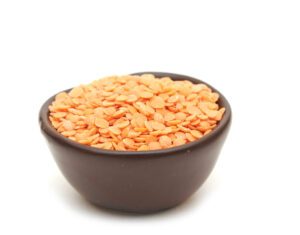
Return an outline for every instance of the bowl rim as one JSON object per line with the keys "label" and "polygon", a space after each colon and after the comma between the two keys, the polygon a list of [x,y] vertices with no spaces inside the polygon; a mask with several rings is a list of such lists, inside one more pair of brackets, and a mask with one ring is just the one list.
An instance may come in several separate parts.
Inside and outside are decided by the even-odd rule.
{"label": "bowl rim", "polygon": [[[183,151],[188,151],[192,148],[197,147],[211,141],[221,133],[226,127],[230,123],[232,114],[231,108],[229,103],[222,93],[209,84],[197,78],[192,77],[185,75],[166,72],[159,72],[148,71],[144,72],[131,73],[130,75],[152,74],[156,77],[160,78],[165,77],[169,77],[173,80],[188,80],[194,83],[202,83],[208,86],[215,92],[219,93],[219,101],[226,110],[221,120],[217,125],[215,129],[210,133],[195,141],[182,145],[174,147],[163,149],[156,150],[138,151],[129,151],[109,150],[101,149],[86,145],[81,144],[69,139],[65,137],[56,130],[52,125],[49,119],[49,110],[48,108],[54,99],[57,93],[44,102],[40,110],[39,115],[39,122],[41,130],[46,134],[50,136],[63,144],[68,145],[79,150],[102,156],[106,155],[128,157],[133,157],[138,156],[149,157],[160,156],[163,154],[177,153]],[[66,92],[72,89],[72,88],[64,90],[60,92]]]}

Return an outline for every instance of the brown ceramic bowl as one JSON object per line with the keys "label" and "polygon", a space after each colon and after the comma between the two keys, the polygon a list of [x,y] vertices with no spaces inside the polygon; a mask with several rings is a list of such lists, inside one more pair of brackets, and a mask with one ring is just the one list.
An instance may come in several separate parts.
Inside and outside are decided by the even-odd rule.
{"label": "brown ceramic bowl", "polygon": [[[181,203],[191,196],[204,182],[211,172],[215,164],[229,130],[231,119],[231,109],[229,103],[221,93],[209,85],[212,89],[220,94],[219,104],[225,107],[226,111],[223,118],[215,129],[211,133],[196,141],[177,147],[167,149],[137,152],[129,151],[121,151],[103,150],[83,145],[75,142],[64,137],[53,128],[48,118],[49,114],[48,107],[53,100],[54,96],[47,100],[43,105],[40,111],[39,118],[41,130],[46,139],[57,164],[63,174],[73,187],[85,198],[94,204],[103,207],[123,211],[143,213],[148,213],[166,209],[173,207]],[[174,80],[188,80],[194,83],[204,82],[194,78],[182,75],[168,73],[154,72],[144,72],[153,74],[157,77],[169,76]]]}

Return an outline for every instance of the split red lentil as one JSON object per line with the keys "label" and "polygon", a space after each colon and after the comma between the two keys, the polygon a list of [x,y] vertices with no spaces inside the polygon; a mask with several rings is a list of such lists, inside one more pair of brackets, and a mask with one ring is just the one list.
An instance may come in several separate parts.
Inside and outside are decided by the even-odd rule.
{"label": "split red lentil", "polygon": [[204,84],[194,84],[189,81],[173,81],[169,77],[157,78],[150,74],[145,74],[140,76],[132,75],[107,77],[93,82],[87,85],[82,85],[74,88],[68,93],[64,92],[57,94],[55,99],[49,107],[50,113],[49,118],[54,128],[65,137],[82,144],[102,149],[125,151],[143,151],[169,148],[185,144],[196,140],[211,132],[222,118],[226,108],[218,106],[219,95]]}

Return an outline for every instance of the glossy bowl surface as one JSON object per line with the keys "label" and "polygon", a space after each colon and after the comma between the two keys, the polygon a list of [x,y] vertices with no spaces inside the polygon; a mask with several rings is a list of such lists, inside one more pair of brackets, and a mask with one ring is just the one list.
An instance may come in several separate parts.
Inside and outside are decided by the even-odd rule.
{"label": "glossy bowl surface", "polygon": [[151,73],[158,77],[163,77],[168,76],[175,80],[188,80],[194,83],[204,83],[220,94],[219,105],[226,108],[226,112],[216,128],[211,133],[196,141],[180,146],[168,149],[136,152],[137,151],[121,151],[103,150],[83,145],[66,138],[56,131],[49,121],[49,112],[48,108],[55,96],[53,96],[46,101],[41,108],[39,116],[41,131],[45,138],[57,164],[63,174],[72,186],[85,198],[94,204],[103,207],[123,211],[142,213],[149,213],[174,207],[184,201],[194,193],[205,181],[213,169],[229,130],[231,122],[231,109],[229,104],[225,97],[218,91],[208,84],[195,78],[183,75],[169,73],[153,72],[136,73],[137,74]]}

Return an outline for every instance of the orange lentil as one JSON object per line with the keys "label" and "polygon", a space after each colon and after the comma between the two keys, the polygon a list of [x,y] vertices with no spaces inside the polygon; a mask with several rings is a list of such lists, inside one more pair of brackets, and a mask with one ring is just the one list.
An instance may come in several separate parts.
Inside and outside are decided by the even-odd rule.
{"label": "orange lentil", "polygon": [[149,135],[158,136],[162,134],[162,131],[160,130],[156,130],[149,133],[151,134]]}
{"label": "orange lentil", "polygon": [[115,135],[120,135],[121,133],[120,129],[118,127],[112,126],[108,128],[109,131]]}
{"label": "orange lentil", "polygon": [[177,138],[186,139],[185,133],[183,132],[176,132],[175,135]]}
{"label": "orange lentil", "polygon": [[149,146],[145,145],[141,145],[137,150],[138,151],[145,151],[149,150]]}
{"label": "orange lentil", "polygon": [[140,92],[139,96],[143,98],[149,98],[153,97],[153,93],[145,91],[141,92]]}
{"label": "orange lentil", "polygon": [[65,137],[82,144],[102,149],[124,151],[144,151],[168,148],[185,144],[201,138],[211,132],[222,118],[226,110],[218,104],[219,95],[211,90],[206,84],[194,84],[188,81],[174,81],[167,77],[159,79],[150,74],[139,75],[113,76],[94,81],[90,84],[76,87],[69,92],[63,92],[56,95],[54,100],[49,107],[49,119],[55,129]]}
{"label": "orange lentil", "polygon": [[152,124],[151,126],[150,122],[146,121],[144,123],[145,127],[149,130],[147,131],[153,131]]}
{"label": "orange lentil", "polygon": [[167,122],[166,121],[167,125],[176,125],[181,123],[183,121],[181,120],[172,120]]}
{"label": "orange lentil", "polygon": [[151,142],[147,145],[149,146],[149,150],[156,150],[161,149],[161,146],[159,142]]}
{"label": "orange lentil", "polygon": [[186,115],[186,114],[182,112],[177,112],[179,113],[175,113],[175,119],[180,120],[185,120],[187,116]]}
{"label": "orange lentil", "polygon": [[150,105],[154,108],[164,108],[165,104],[165,102],[163,98],[159,96],[157,96],[153,97],[150,101]]}
{"label": "orange lentil", "polygon": [[162,130],[162,134],[169,134],[173,132],[173,129],[170,127],[166,127],[166,128]]}
{"label": "orange lentil", "polygon": [[175,119],[176,117],[173,113],[169,112],[165,114],[164,119],[166,121],[171,121]]}
{"label": "orange lentil", "polygon": [[155,130],[163,130],[165,127],[166,126],[162,123],[155,121],[150,121],[150,123],[151,127]]}
{"label": "orange lentil", "polygon": [[159,138],[159,142],[162,147],[166,148],[172,145],[172,139],[169,137],[164,135]]}
{"label": "orange lentil", "polygon": [[188,106],[187,108],[187,112],[190,114],[194,115],[195,114],[200,114],[200,112],[199,108],[198,108],[194,106]]}
{"label": "orange lentil", "polygon": [[138,99],[136,95],[132,94],[130,95],[129,95],[126,101],[131,103],[137,101],[137,99]]}
{"label": "orange lentil", "polygon": [[154,113],[153,118],[155,121],[159,122],[164,123],[165,120],[162,114],[160,113]]}
{"label": "orange lentil", "polygon": [[102,118],[96,118],[95,120],[95,124],[96,126],[104,129],[104,128],[108,128],[109,126],[109,122],[106,120]]}
{"label": "orange lentil", "polygon": [[65,131],[61,132],[61,134],[67,137],[73,136],[77,133],[76,132],[75,130],[71,130],[69,131]]}
{"label": "orange lentil", "polygon": [[126,101],[128,98],[128,96],[124,95],[120,95],[116,97],[116,101]]}
{"label": "orange lentil", "polygon": [[113,107],[108,107],[110,108],[105,108],[103,111],[106,115],[111,116],[116,113],[116,109]]}
{"label": "orange lentil", "polygon": [[191,142],[197,139],[191,134],[189,133],[184,134],[186,135],[186,139],[190,141]]}
{"label": "orange lentil", "polygon": [[118,118],[121,117],[125,115],[127,110],[125,109],[121,109],[112,114],[113,119],[114,118]]}
{"label": "orange lentil", "polygon": [[168,102],[173,103],[177,102],[179,98],[179,96],[177,95],[172,95],[174,96],[170,96],[168,99]]}
{"label": "orange lentil", "polygon": [[173,141],[174,146],[177,146],[182,145],[186,143],[186,140],[181,138],[175,138]]}
{"label": "orange lentil", "polygon": [[62,125],[66,131],[70,131],[74,129],[74,126],[73,122],[72,122],[68,120],[64,120],[62,123]]}
{"label": "orange lentil", "polygon": [[128,134],[126,135],[130,138],[134,138],[137,137],[142,133],[133,130],[129,130]]}
{"label": "orange lentil", "polygon": [[202,137],[203,135],[200,131],[196,130],[191,130],[191,135],[196,138],[198,139]]}
{"label": "orange lentil", "polygon": [[123,143],[125,146],[130,148],[134,146],[135,143],[134,140],[133,140],[129,138],[125,138],[124,140],[123,138]]}

